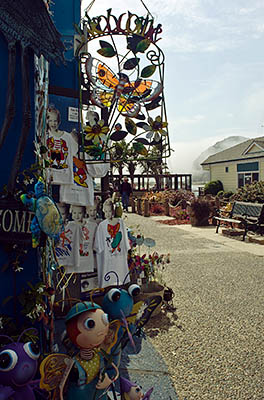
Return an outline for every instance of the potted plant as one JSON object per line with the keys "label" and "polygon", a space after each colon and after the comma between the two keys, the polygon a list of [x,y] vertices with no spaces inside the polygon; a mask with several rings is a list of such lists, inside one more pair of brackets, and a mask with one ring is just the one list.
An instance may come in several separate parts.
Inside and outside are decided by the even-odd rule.
{"label": "potted plant", "polygon": [[[158,254],[156,251],[152,253],[140,255],[140,251],[138,251],[135,247],[130,250],[128,258],[128,262],[131,275],[133,281],[138,283],[141,287],[141,293],[137,300],[144,300],[149,297],[159,295],[164,299],[164,295],[165,285],[162,276],[162,274],[166,266],[170,261],[170,254]],[[160,312],[161,306],[154,311],[153,315],[156,315]]]}

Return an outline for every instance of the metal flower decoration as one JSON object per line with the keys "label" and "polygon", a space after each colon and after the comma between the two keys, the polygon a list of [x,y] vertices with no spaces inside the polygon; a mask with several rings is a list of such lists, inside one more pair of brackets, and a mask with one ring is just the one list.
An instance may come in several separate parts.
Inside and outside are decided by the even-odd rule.
{"label": "metal flower decoration", "polygon": [[94,121],[87,125],[84,129],[85,133],[86,133],[85,138],[86,140],[91,141],[95,144],[98,144],[106,141],[107,137],[106,135],[109,131],[109,128],[105,123],[103,119],[102,119],[98,121],[99,122]]}
{"label": "metal flower decoration", "polygon": [[161,116],[157,116],[154,121],[150,116],[148,119],[149,126],[148,124],[144,124],[143,129],[147,132],[148,132],[146,136],[148,139],[152,139],[152,137],[155,142],[159,142],[161,138],[161,136],[167,136],[167,131],[163,128],[167,128],[168,124],[167,122],[162,121],[162,120]]}

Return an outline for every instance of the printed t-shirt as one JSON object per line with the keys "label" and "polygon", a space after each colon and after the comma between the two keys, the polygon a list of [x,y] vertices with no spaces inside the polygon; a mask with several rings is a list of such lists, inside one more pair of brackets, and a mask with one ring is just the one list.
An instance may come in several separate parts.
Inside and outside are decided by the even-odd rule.
{"label": "printed t-shirt", "polygon": [[[125,278],[126,276],[126,283],[130,281],[130,277],[128,275],[129,270],[127,261],[128,251],[130,247],[129,244],[127,230],[123,220],[119,218],[117,223],[113,225],[110,220],[106,219],[99,224],[96,232],[94,248],[96,253],[99,287],[105,287],[110,285],[123,284]],[[107,274],[111,271],[114,271],[118,276],[118,282],[115,274]]]}
{"label": "printed t-shirt", "polygon": [[73,178],[71,184],[65,185],[61,185],[60,190],[60,201],[63,202],[74,205],[85,206],[94,206],[94,186],[93,181],[91,177],[88,173],[86,168],[85,161],[80,160],[75,156],[73,158]]}
{"label": "printed t-shirt", "polygon": [[67,273],[75,272],[79,272],[80,260],[80,253],[79,249],[83,241],[83,237],[82,230],[80,225],[74,221],[69,221],[65,226],[64,232],[60,235],[60,239],[59,243],[55,249],[55,253],[58,260],[60,264],[64,266]]}
{"label": "printed t-shirt", "polygon": [[79,272],[93,272],[96,268],[96,261],[95,256],[93,250],[96,231],[98,226],[95,222],[87,220],[86,220],[85,224],[82,226],[82,230],[83,240],[80,246],[80,263]]}
{"label": "printed t-shirt", "polygon": [[59,137],[51,135],[48,138],[46,143],[48,150],[48,159],[51,165],[48,169],[48,177],[52,179],[52,184],[68,184],[72,183],[73,179],[73,164],[72,160],[73,156],[78,150],[78,145],[72,137],[70,133],[65,132]]}

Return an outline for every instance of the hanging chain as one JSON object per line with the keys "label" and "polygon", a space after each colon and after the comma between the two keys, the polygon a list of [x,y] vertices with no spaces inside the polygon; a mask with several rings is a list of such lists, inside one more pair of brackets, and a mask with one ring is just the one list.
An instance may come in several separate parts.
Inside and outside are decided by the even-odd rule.
{"label": "hanging chain", "polygon": [[151,13],[143,1],[144,0],[140,0],[142,4],[147,11],[150,16],[154,19],[153,15]]}

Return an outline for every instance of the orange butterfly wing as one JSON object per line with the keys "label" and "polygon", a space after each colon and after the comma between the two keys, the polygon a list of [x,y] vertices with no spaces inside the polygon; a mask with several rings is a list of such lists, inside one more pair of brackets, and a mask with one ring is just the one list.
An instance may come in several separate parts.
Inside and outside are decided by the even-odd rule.
{"label": "orange butterfly wing", "polygon": [[115,74],[104,64],[100,63],[98,63],[96,73],[97,71],[97,76],[101,83],[107,87],[109,88],[113,88],[114,89],[119,83],[119,81]]}

